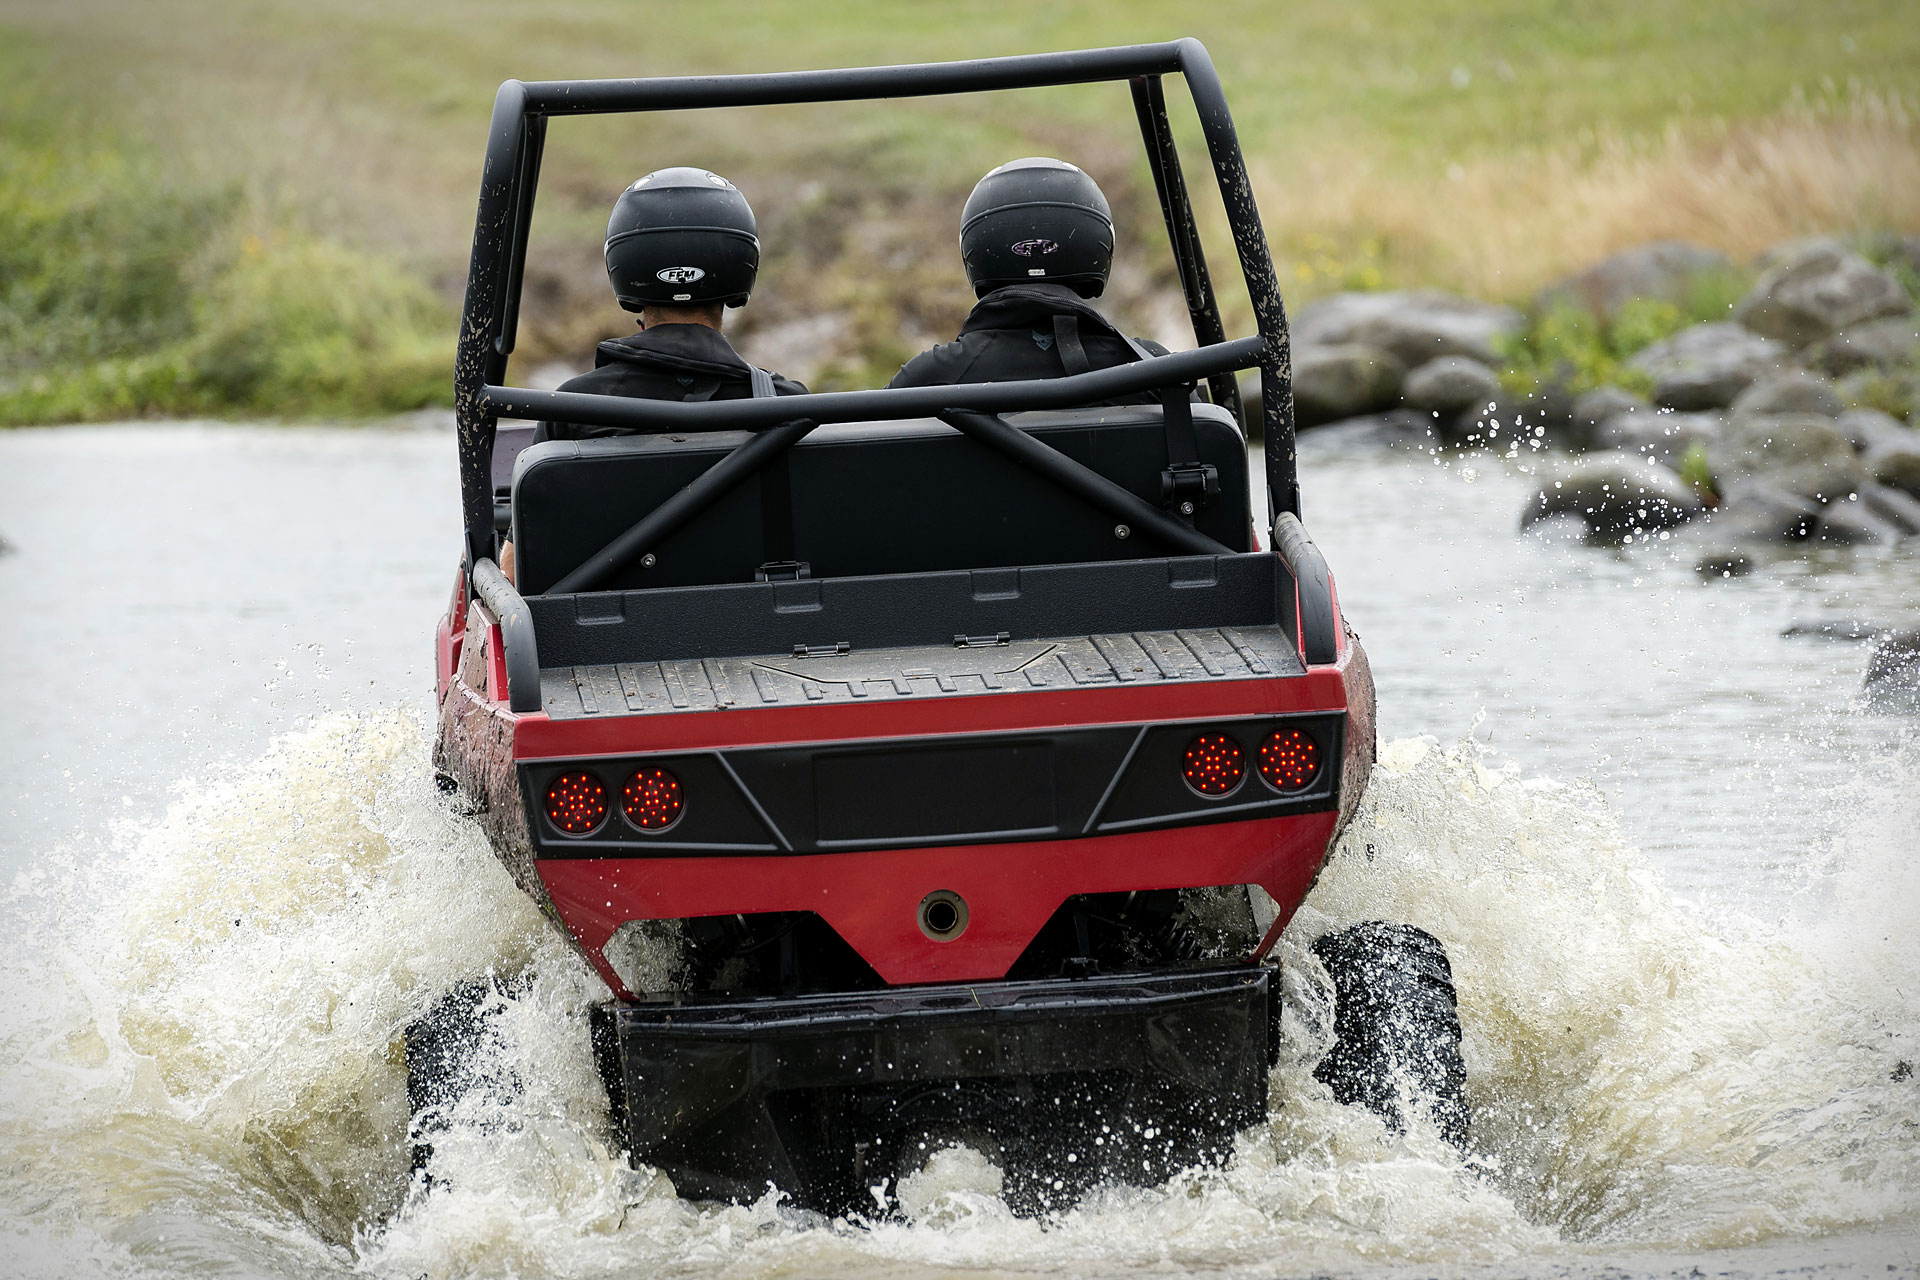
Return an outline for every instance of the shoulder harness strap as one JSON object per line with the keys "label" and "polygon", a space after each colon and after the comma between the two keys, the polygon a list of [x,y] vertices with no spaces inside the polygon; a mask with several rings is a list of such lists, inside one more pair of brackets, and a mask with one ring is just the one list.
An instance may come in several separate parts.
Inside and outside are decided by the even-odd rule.
{"label": "shoulder harness strap", "polygon": [[1091,371],[1091,364],[1080,335],[1078,316],[1070,313],[1058,313],[1053,316],[1052,325],[1055,347],[1066,373],[1071,376]]}
{"label": "shoulder harness strap", "polygon": [[[1182,519],[1191,525],[1196,507],[1211,501],[1219,492],[1218,469],[1200,460],[1192,412],[1193,384],[1179,384],[1161,389],[1157,394],[1163,409],[1163,423],[1169,466],[1162,474],[1162,499]],[[1134,353],[1136,360],[1146,360],[1154,357],[1140,342],[1122,333],[1120,337]]]}
{"label": "shoulder harness strap", "polygon": [[[762,468],[758,478],[760,490],[763,546],[763,563],[756,576],[763,580],[778,577],[805,576],[804,569],[795,563],[792,499],[788,451],[783,450]],[[777,394],[772,374],[756,366],[749,366],[752,398],[771,398]]]}

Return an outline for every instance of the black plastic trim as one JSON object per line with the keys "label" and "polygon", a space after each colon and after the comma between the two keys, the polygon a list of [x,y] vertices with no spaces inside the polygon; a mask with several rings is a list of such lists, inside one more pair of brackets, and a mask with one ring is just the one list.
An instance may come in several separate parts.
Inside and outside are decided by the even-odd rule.
{"label": "black plastic trim", "polygon": [[[792,851],[724,759],[712,751],[525,764],[519,766],[528,812],[529,828],[538,857],[600,857],[657,854],[760,855]],[[590,772],[607,788],[610,818],[593,832],[577,835],[564,833],[550,823],[540,802],[552,780],[563,773]],[[668,827],[652,831],[636,828],[619,811],[620,787],[629,774],[642,765],[668,769],[681,783],[684,808],[680,818]]]}
{"label": "black plastic trim", "polygon": [[[1094,830],[1097,835],[1272,816],[1277,813],[1323,812],[1338,808],[1339,763],[1344,757],[1345,714],[1310,713],[1194,723],[1150,725]],[[1256,779],[1258,745],[1272,732],[1291,725],[1308,730],[1324,751],[1322,769],[1306,789],[1282,794]],[[1185,745],[1198,733],[1225,733],[1238,743],[1246,759],[1246,774],[1233,791],[1215,798],[1196,791],[1187,782],[1181,767]]]}
{"label": "black plastic trim", "polygon": [[[852,741],[538,762],[520,765],[536,856],[548,858],[798,854],[1046,841],[1331,811],[1337,807],[1345,714],[1317,712],[1253,718]],[[1308,788],[1283,795],[1260,783],[1214,800],[1191,791],[1180,772],[1179,750],[1196,732],[1229,732],[1251,756],[1266,735],[1290,725],[1309,729],[1325,751],[1323,769]],[[589,835],[570,835],[553,828],[534,800],[559,774],[583,770],[595,773],[616,799],[625,776],[643,765],[669,769],[681,780],[686,812],[673,827],[650,833],[615,821]],[[867,789],[848,786],[846,768],[866,760],[878,776]],[[857,831],[845,828],[841,815],[858,810]]]}
{"label": "black plastic trim", "polygon": [[1281,558],[1262,552],[1227,556],[1115,561],[780,582],[650,588],[588,596],[535,596],[529,603],[540,634],[542,659],[551,667],[659,661],[692,655],[730,657],[791,653],[793,644],[848,640],[854,650],[951,643],[953,635],[995,635],[1004,630],[1014,639],[1213,627],[1294,627],[1293,583]]}
{"label": "black plastic trim", "polygon": [[[636,1158],[665,1170],[682,1196],[751,1200],[772,1184],[823,1213],[873,1209],[868,1187],[893,1173],[892,1145],[914,1141],[923,1125],[981,1123],[1011,1161],[1010,1178],[1060,1168],[1081,1183],[1107,1178],[1147,1182],[1203,1160],[1222,1158],[1233,1133],[1266,1114],[1272,972],[1262,965],[1202,970],[926,986],[759,1001],[628,1003],[601,1006],[602,1073],[621,1102],[614,1122]],[[862,1153],[878,1158],[872,1171],[861,1169]],[[1076,1152],[1074,1165],[1059,1161],[1064,1149]]]}

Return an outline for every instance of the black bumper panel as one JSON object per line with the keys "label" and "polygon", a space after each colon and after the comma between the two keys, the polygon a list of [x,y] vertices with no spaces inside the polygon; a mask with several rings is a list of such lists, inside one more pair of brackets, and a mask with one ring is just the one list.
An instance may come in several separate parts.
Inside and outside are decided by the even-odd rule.
{"label": "black bumper panel", "polygon": [[1003,1165],[1009,1202],[1030,1212],[1066,1203],[1097,1181],[1154,1182],[1183,1167],[1224,1156],[1234,1132],[1265,1115],[1270,1007],[1267,969],[1236,966],[1207,971],[891,989],[879,992],[732,1003],[610,1005],[598,1011],[597,1042],[616,1113],[635,1157],[663,1169],[689,1197],[748,1200],[776,1186],[802,1204],[826,1212],[872,1212],[922,1145],[955,1139],[986,1148]]}

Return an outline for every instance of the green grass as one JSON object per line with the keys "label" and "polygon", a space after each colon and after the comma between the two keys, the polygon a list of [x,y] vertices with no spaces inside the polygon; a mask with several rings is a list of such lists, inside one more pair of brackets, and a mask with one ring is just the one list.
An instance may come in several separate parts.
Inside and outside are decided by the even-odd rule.
{"label": "green grass", "polygon": [[1502,382],[1511,390],[1526,393],[1554,383],[1576,393],[1611,384],[1642,393],[1651,393],[1652,381],[1626,363],[1635,353],[1691,325],[1726,319],[1750,283],[1742,272],[1711,272],[1695,279],[1681,303],[1646,298],[1629,301],[1611,321],[1601,320],[1581,307],[1559,306],[1532,314],[1525,332],[1505,346]]}
{"label": "green grass", "polygon": [[104,127],[62,137],[61,122],[16,93],[0,143],[0,421],[18,424],[166,414],[233,413],[273,416],[391,412],[449,400],[452,308],[407,265],[290,227],[267,224],[240,184],[193,183],[136,140]]}
{"label": "green grass", "polygon": [[[500,79],[738,71],[952,58],[1198,35],[1217,59],[1295,299],[1335,288],[1438,284],[1522,300],[1543,277],[1616,245],[1563,217],[1550,227],[1539,190],[1502,192],[1509,178],[1559,165],[1575,176],[1668,155],[1671,168],[1783,113],[1843,123],[1850,104],[1920,100],[1920,28],[1904,3],[1603,0],[1368,0],[1296,4],[1236,0],[1182,9],[1154,0],[918,4],[859,0],[815,4],[585,0],[388,3],[369,0],[0,1],[0,423],[183,412],[292,415],[381,412],[446,399],[452,335],[490,99]],[[761,211],[766,267],[744,333],[831,313],[848,318],[816,381],[868,385],[923,342],[947,336],[969,302],[952,248],[957,203],[982,169],[1018,153],[1062,153],[1094,170],[1114,198],[1124,231],[1114,309],[1136,321],[1171,284],[1124,86],[1108,85],[956,99],[555,122],[550,133],[520,347],[525,360],[584,358],[592,340],[629,324],[605,296],[596,256],[610,198],[639,171],[692,160],[729,173]],[[1519,375],[1607,379],[1645,335],[1693,314],[1691,305],[1602,333],[1543,317],[1516,358]],[[1920,231],[1920,200],[1885,182],[1834,216]],[[1541,249],[1524,255],[1475,240],[1491,221]],[[1174,89],[1176,127],[1186,144],[1198,131]],[[1215,242],[1216,275],[1230,281],[1225,242]],[[1635,205],[1614,222],[1632,230],[1647,222]]]}

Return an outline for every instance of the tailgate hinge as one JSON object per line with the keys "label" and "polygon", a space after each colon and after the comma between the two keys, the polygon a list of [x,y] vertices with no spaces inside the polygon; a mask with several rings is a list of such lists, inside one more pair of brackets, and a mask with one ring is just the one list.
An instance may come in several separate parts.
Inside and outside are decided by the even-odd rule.
{"label": "tailgate hinge", "polygon": [[768,562],[758,567],[755,572],[755,581],[762,582],[794,581],[811,578],[810,563],[793,560]]}

